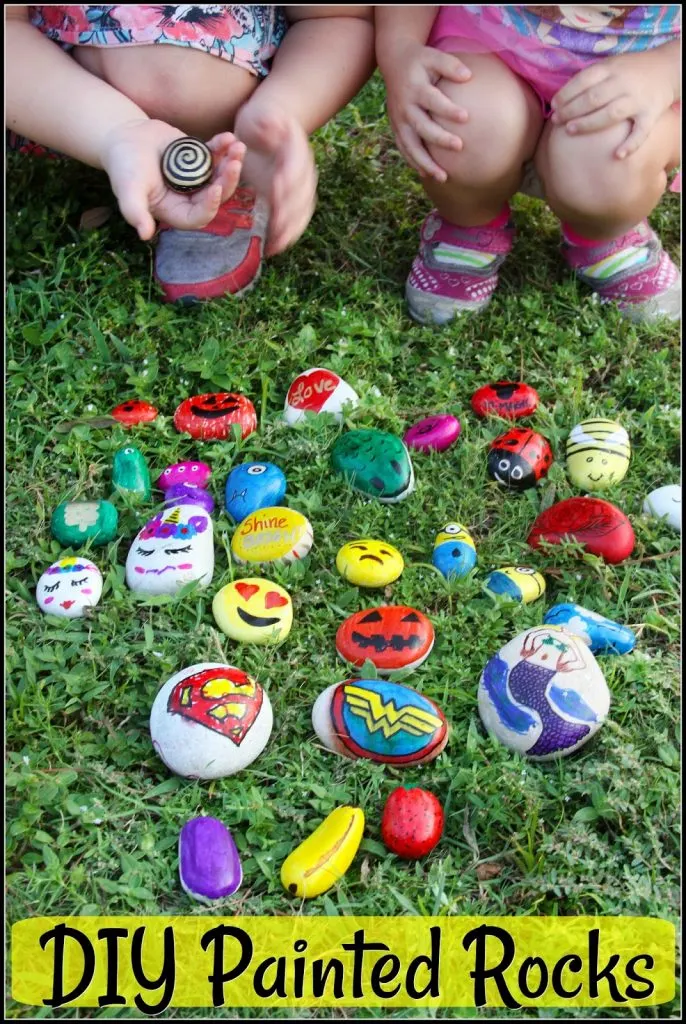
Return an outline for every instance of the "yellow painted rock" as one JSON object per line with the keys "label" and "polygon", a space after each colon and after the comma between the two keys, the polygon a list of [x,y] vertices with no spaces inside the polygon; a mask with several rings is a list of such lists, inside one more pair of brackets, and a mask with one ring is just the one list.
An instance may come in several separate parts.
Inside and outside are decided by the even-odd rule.
{"label": "yellow painted rock", "polygon": [[506,567],[491,572],[485,581],[485,587],[490,592],[526,604],[533,602],[545,593],[546,585],[545,577],[539,572],[530,567]]}
{"label": "yellow painted rock", "polygon": [[305,557],[309,552],[313,542],[313,532],[311,524],[302,514],[292,509],[283,507],[268,507],[259,510],[246,517],[237,527],[231,542],[231,548],[234,559],[239,563],[252,563],[261,564],[273,562],[290,563]]}
{"label": "yellow painted rock", "polygon": [[627,432],[619,423],[606,419],[588,419],[578,424],[572,429],[566,445],[567,469],[570,481],[575,486],[586,491],[604,490],[622,481],[628,470],[631,452],[630,440]]}
{"label": "yellow painted rock", "polygon": [[343,876],[352,862],[361,842],[365,821],[362,809],[347,806],[337,807],[288,857],[281,867],[281,880],[284,887],[290,894],[303,898],[315,897],[325,892]]}
{"label": "yellow painted rock", "polygon": [[398,579],[404,568],[404,561],[400,552],[393,546],[385,542],[371,539],[363,539],[349,542],[340,549],[336,558],[336,567],[343,578],[359,586],[372,588],[383,587]]}
{"label": "yellow painted rock", "polygon": [[213,598],[212,609],[217,624],[224,633],[236,641],[257,644],[277,643],[287,636],[292,626],[293,610],[291,598],[284,588],[268,580],[259,578],[245,578],[226,584]]}

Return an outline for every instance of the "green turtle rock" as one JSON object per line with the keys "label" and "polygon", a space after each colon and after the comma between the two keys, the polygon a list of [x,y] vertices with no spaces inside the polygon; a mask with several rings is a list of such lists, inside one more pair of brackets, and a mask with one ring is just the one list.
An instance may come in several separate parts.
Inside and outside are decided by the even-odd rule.
{"label": "green turtle rock", "polygon": [[119,450],[114,457],[112,480],[117,491],[145,501],[151,497],[151,480],[149,470],[144,457],[138,449],[132,446],[128,446]]}
{"label": "green turtle rock", "polygon": [[61,503],[54,511],[51,521],[51,530],[54,537],[65,546],[79,546],[89,540],[95,545],[103,545],[114,539],[117,533],[118,519],[117,510],[113,504],[106,500],[96,501],[70,501]]}
{"label": "green turtle rock", "polygon": [[348,432],[339,437],[332,450],[332,463],[335,471],[343,475],[356,490],[379,499],[382,503],[396,503],[407,497],[414,489],[414,472],[408,449],[400,438],[389,433],[373,429],[361,429]]}

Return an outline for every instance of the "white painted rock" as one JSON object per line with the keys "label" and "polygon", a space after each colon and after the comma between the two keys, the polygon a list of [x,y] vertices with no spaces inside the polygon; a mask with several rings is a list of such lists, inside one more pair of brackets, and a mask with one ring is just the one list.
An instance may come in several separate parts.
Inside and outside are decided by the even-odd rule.
{"label": "white painted rock", "polygon": [[160,758],[171,771],[184,777],[198,779],[215,779],[232,775],[245,768],[256,759],[266,746],[272,731],[273,715],[269,698],[259,683],[240,669],[220,663],[200,663],[184,669],[169,679],[158,692],[151,710],[150,731],[153,746]]}
{"label": "white painted rock", "polygon": [[197,505],[170,505],[148,522],[137,535],[129,550],[126,562],[126,581],[131,590],[144,595],[173,595],[184,585],[193,580],[200,580],[203,587],[211,583],[214,570],[213,523],[207,511]]}
{"label": "white painted rock", "polygon": [[344,407],[355,408],[359,402],[358,394],[337,374],[325,368],[312,368],[299,375],[290,386],[284,406],[284,419],[290,426],[302,420],[307,412],[332,414],[340,422],[344,421]]}
{"label": "white painted rock", "polygon": [[102,594],[103,582],[102,576],[96,565],[89,560],[82,557],[68,557],[55,562],[41,575],[36,588],[36,600],[41,610],[45,613],[67,618],[74,618],[83,616],[85,608],[96,606]]}
{"label": "white painted rock", "polygon": [[645,500],[643,508],[644,513],[660,519],[665,519],[669,526],[681,533],[681,485],[666,485],[651,492]]}
{"label": "white painted rock", "polygon": [[503,647],[486,665],[479,684],[478,697],[479,710],[485,728],[506,747],[537,760],[546,760],[570,754],[588,741],[602,725],[609,711],[610,693],[603,674],[591,651],[582,639],[557,626],[533,627],[520,634]]}

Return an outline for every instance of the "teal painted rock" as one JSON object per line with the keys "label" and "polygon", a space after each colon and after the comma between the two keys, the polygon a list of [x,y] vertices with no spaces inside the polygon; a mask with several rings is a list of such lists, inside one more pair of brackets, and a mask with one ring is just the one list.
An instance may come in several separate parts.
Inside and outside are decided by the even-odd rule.
{"label": "teal painted rock", "polygon": [[90,540],[93,545],[103,545],[113,540],[116,536],[118,524],[118,515],[116,507],[105,499],[96,501],[71,501],[61,503],[54,511],[51,521],[51,530],[53,535],[62,545],[76,547]]}
{"label": "teal painted rock", "polygon": [[361,429],[348,432],[339,437],[332,450],[332,462],[334,470],[345,477],[354,489],[378,499],[384,503],[396,503],[407,497],[414,489],[414,472],[408,449],[400,438],[389,433],[373,429]]}
{"label": "teal painted rock", "polygon": [[112,479],[115,488],[121,493],[143,500],[149,500],[151,493],[151,480],[149,470],[144,457],[138,449],[132,446],[128,446],[119,450],[114,456]]}

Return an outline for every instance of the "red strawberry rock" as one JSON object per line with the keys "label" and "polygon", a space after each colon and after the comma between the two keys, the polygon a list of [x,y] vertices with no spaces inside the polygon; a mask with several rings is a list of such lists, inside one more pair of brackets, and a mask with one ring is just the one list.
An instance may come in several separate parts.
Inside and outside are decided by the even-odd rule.
{"label": "red strawberry rock", "polygon": [[392,792],[386,802],[383,812],[381,826],[382,839],[387,848],[404,859],[417,859],[427,855],[437,844],[443,832],[444,814],[441,803],[432,793],[420,788],[407,789],[400,787]]}
{"label": "red strawberry rock", "polygon": [[111,415],[117,420],[125,426],[133,426],[154,421],[158,414],[158,410],[148,402],[137,399],[131,399],[119,405],[112,410]]}

